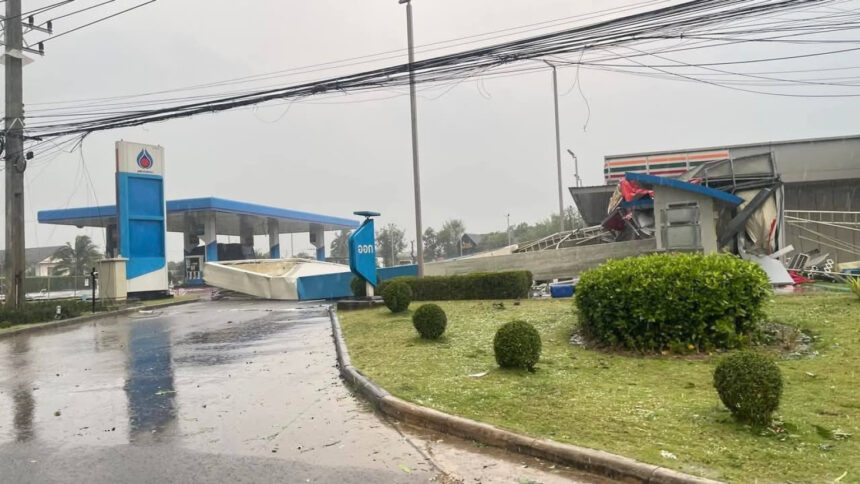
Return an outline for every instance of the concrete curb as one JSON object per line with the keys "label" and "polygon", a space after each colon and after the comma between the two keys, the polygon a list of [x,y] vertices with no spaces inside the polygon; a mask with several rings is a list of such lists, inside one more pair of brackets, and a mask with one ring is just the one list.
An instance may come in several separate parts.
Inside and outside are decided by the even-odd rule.
{"label": "concrete curb", "polygon": [[0,330],[0,339],[27,333],[32,333],[85,323],[107,318],[134,313],[140,310],[154,310],[174,306],[192,303],[201,301],[199,298],[179,301],[174,301],[148,306],[135,306],[118,310],[81,316],[64,320],[55,321],[26,325],[12,330],[4,331]]}
{"label": "concrete curb", "polygon": [[623,481],[659,484],[718,484],[718,481],[698,477],[606,452],[548,440],[529,437],[495,427],[489,424],[451,415],[405,401],[391,395],[352,366],[336,311],[330,307],[330,317],[340,373],[344,380],[384,414],[403,422],[543,459]]}

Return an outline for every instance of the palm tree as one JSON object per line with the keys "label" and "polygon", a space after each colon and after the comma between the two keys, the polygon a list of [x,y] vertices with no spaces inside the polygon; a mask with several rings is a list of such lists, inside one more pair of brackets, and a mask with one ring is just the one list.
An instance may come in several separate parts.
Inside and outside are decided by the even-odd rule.
{"label": "palm tree", "polygon": [[54,253],[53,258],[58,261],[54,271],[58,275],[63,275],[80,276],[84,274],[93,267],[95,262],[103,257],[97,246],[92,241],[89,236],[84,235],[80,235],[75,238],[74,246],[68,242]]}
{"label": "palm tree", "polygon": [[341,230],[330,244],[330,253],[331,257],[344,259],[348,258],[348,240],[351,233],[349,230]]}

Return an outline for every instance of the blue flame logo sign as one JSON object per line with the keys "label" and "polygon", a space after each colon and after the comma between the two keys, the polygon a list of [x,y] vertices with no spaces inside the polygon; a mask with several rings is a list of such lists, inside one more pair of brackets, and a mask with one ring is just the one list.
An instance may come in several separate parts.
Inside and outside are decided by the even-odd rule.
{"label": "blue flame logo sign", "polygon": [[154,163],[153,157],[151,155],[145,148],[138,155],[136,160],[139,167],[143,169],[150,169],[153,167]]}

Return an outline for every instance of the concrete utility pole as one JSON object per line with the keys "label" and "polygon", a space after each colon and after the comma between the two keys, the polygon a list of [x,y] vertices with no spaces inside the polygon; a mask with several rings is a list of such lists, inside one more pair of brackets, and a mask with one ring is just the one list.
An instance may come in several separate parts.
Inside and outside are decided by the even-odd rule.
{"label": "concrete utility pole", "polygon": [[510,224],[510,214],[508,213],[506,217],[507,221],[507,234],[508,246],[512,245]]}
{"label": "concrete utility pole", "polygon": [[24,189],[23,181],[26,161],[23,151],[23,135],[24,121],[22,75],[23,52],[23,37],[21,17],[21,0],[7,0],[5,22],[5,153],[5,214],[6,218],[5,233],[5,268],[6,304],[10,309],[22,306],[25,301],[24,282],[26,266],[25,254]]}
{"label": "concrete utility pole", "polygon": [[417,112],[416,90],[415,86],[414,63],[414,42],[411,0],[399,0],[399,4],[406,4],[408,45],[410,92],[411,120],[413,166],[414,197],[415,201],[416,236],[418,273],[418,277],[423,277],[424,273],[424,262],[423,249],[420,184],[419,154],[418,145]]}
{"label": "concrete utility pole", "polygon": [[559,231],[564,232],[564,214],[563,197],[562,176],[561,157],[560,134],[559,107],[559,100],[557,74],[557,67],[549,62],[545,62],[552,68],[553,78],[555,121],[556,150],[557,164],[558,188],[559,212],[560,217],[559,224],[560,224]]}

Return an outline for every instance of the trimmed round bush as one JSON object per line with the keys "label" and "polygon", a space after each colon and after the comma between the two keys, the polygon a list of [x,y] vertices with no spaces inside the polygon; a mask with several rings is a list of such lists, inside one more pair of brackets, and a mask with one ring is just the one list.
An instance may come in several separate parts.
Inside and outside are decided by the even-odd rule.
{"label": "trimmed round bush", "polygon": [[576,288],[575,300],[583,332],[597,343],[640,351],[661,351],[665,349],[707,351],[718,348],[737,348],[747,343],[759,332],[759,324],[764,317],[763,304],[772,293],[767,275],[757,264],[726,254],[682,254],[656,254],[610,261],[582,274]]}
{"label": "trimmed round bush", "polygon": [[494,350],[495,358],[499,366],[503,368],[520,368],[534,371],[534,365],[539,361],[542,346],[539,333],[531,324],[523,321],[510,321],[498,329],[494,338]]}
{"label": "trimmed round bush", "polygon": [[714,385],[722,401],[738,421],[755,425],[766,425],[770,423],[773,412],[778,408],[783,386],[781,372],[772,358],[760,353],[745,351],[724,357],[718,364],[714,374]]}
{"label": "trimmed round bush", "polygon": [[352,292],[354,297],[366,297],[366,284],[364,280],[356,276],[350,280],[350,288]]}
{"label": "trimmed round bush", "polygon": [[415,312],[412,317],[412,321],[413,325],[421,337],[425,339],[438,339],[444,332],[447,325],[447,317],[444,311],[440,306],[431,303],[420,306]]}
{"label": "trimmed round bush", "polygon": [[410,286],[403,282],[395,281],[386,286],[382,294],[386,307],[394,313],[399,313],[407,310],[412,299],[412,292]]}

